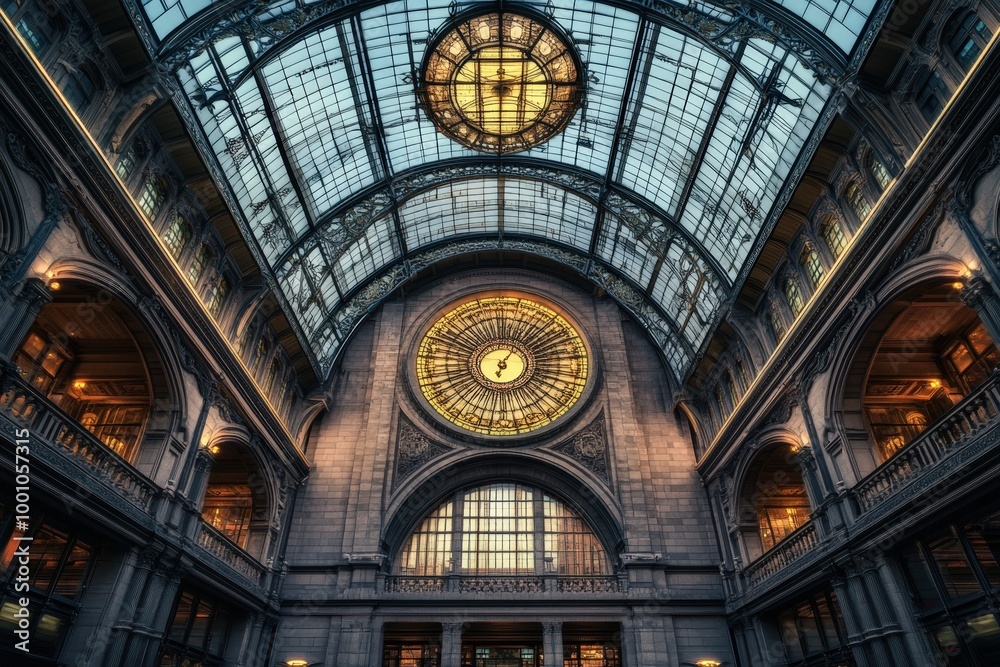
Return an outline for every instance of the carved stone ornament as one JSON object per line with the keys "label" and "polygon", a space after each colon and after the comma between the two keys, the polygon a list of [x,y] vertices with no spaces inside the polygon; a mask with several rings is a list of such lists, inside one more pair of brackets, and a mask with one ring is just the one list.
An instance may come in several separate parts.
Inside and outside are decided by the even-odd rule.
{"label": "carved stone ornament", "polygon": [[448,452],[450,448],[432,441],[418,429],[404,416],[400,414],[396,451],[396,462],[394,474],[394,483],[401,481],[428,462]]}
{"label": "carved stone ornament", "polygon": [[609,459],[604,416],[602,412],[594,421],[568,441],[553,447],[553,450],[568,455],[596,474],[605,484],[610,484]]}
{"label": "carved stone ornament", "polygon": [[660,561],[663,557],[662,552],[625,552],[620,555],[621,561],[623,565],[651,565]]}

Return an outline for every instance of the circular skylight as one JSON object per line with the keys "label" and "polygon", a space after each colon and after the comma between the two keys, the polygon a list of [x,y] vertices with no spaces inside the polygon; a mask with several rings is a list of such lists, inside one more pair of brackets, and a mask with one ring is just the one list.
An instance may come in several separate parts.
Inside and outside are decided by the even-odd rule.
{"label": "circular skylight", "polygon": [[423,72],[422,91],[425,107],[441,132],[462,144],[479,152],[510,153],[526,150],[543,143],[565,128],[580,102],[580,66],[566,39],[540,20],[511,12],[492,12],[465,20],[444,31],[441,37],[433,42],[426,58]]}

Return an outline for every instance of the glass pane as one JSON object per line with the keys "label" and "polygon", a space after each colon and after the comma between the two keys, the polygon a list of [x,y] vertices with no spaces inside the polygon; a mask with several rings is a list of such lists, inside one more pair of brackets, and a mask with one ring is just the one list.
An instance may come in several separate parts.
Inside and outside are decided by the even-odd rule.
{"label": "glass pane", "polygon": [[1000,665],[1000,627],[994,614],[986,614],[965,621],[965,627],[966,635],[973,650],[982,665]]}
{"label": "glass pane", "polygon": [[74,598],[80,590],[87,567],[93,554],[89,546],[79,541],[76,541],[65,562],[55,586],[54,593],[69,598]]}
{"label": "glass pane", "polygon": [[933,582],[929,567],[915,544],[902,553],[903,564],[909,576],[913,598],[918,610],[923,611],[941,606],[941,601]]}
{"label": "glass pane", "polygon": [[34,567],[34,579],[31,585],[36,592],[42,592],[47,591],[55,576],[61,558],[67,542],[66,536],[45,525],[35,532],[34,540],[31,544],[31,554]]}
{"label": "glass pane", "polygon": [[952,626],[945,626],[931,631],[934,638],[943,655],[947,661],[946,664],[950,667],[963,667],[970,664],[967,655],[963,650],[961,644],[955,631]]}
{"label": "glass pane", "polygon": [[964,371],[973,363],[973,355],[965,344],[960,343],[950,352],[949,357],[952,362],[960,372]]}
{"label": "glass pane", "polygon": [[929,546],[934,558],[949,596],[955,598],[979,592],[981,588],[958,540],[953,537],[946,537],[933,542]]}
{"label": "glass pane", "polygon": [[192,610],[194,601],[192,593],[183,593],[178,603],[177,607],[168,635],[169,638],[176,641],[183,642],[186,638],[188,625],[191,618]]}
{"label": "glass pane", "polygon": [[207,645],[207,637],[211,622],[213,609],[211,605],[204,601],[201,601],[198,606],[191,629],[188,641],[189,646],[194,646],[201,647]]}
{"label": "glass pane", "polygon": [[804,650],[807,655],[822,651],[823,647],[820,635],[819,626],[812,607],[810,603],[807,602],[799,606],[796,613],[798,617],[798,629]]}
{"label": "glass pane", "polygon": [[778,615],[778,627],[782,642],[784,646],[786,657],[792,660],[804,658],[804,656],[795,619],[795,615],[793,611],[788,611]]}

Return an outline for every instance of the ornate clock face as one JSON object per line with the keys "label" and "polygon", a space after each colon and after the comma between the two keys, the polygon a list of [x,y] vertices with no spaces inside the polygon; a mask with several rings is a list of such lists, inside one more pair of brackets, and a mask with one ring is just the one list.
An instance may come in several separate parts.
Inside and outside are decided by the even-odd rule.
{"label": "ornate clock face", "polygon": [[589,368],[587,350],[580,335],[570,323],[552,309],[526,298],[507,296],[490,296],[469,301],[451,310],[434,323],[421,342],[417,353],[416,372],[419,385],[425,398],[440,415],[463,429],[488,436],[509,436],[528,433],[549,424],[567,412],[580,398],[587,383]]}

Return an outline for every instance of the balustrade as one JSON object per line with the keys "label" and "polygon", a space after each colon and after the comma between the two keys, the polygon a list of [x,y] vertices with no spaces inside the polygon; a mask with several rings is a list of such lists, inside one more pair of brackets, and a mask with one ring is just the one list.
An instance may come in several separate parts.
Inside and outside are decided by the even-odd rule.
{"label": "balustrade", "polygon": [[744,572],[744,577],[751,587],[758,585],[810,552],[818,543],[818,537],[813,522],[807,522],[801,526],[750,565]]}
{"label": "balustrade", "polygon": [[867,512],[896,493],[903,487],[972,440],[979,433],[995,423],[1000,412],[1000,372],[995,371],[988,379],[951,410],[899,450],[888,460],[854,488],[854,494],[861,512]]}
{"label": "balustrade", "polygon": [[197,543],[206,551],[254,583],[259,585],[264,568],[251,556],[240,548],[221,533],[205,522],[201,521],[197,538]]}
{"label": "balustrade", "polygon": [[386,576],[384,589],[386,593],[433,594],[446,592],[469,593],[541,593],[545,592],[574,593],[616,593],[624,591],[619,578],[612,576],[560,576],[552,575],[538,576],[525,576]]}

